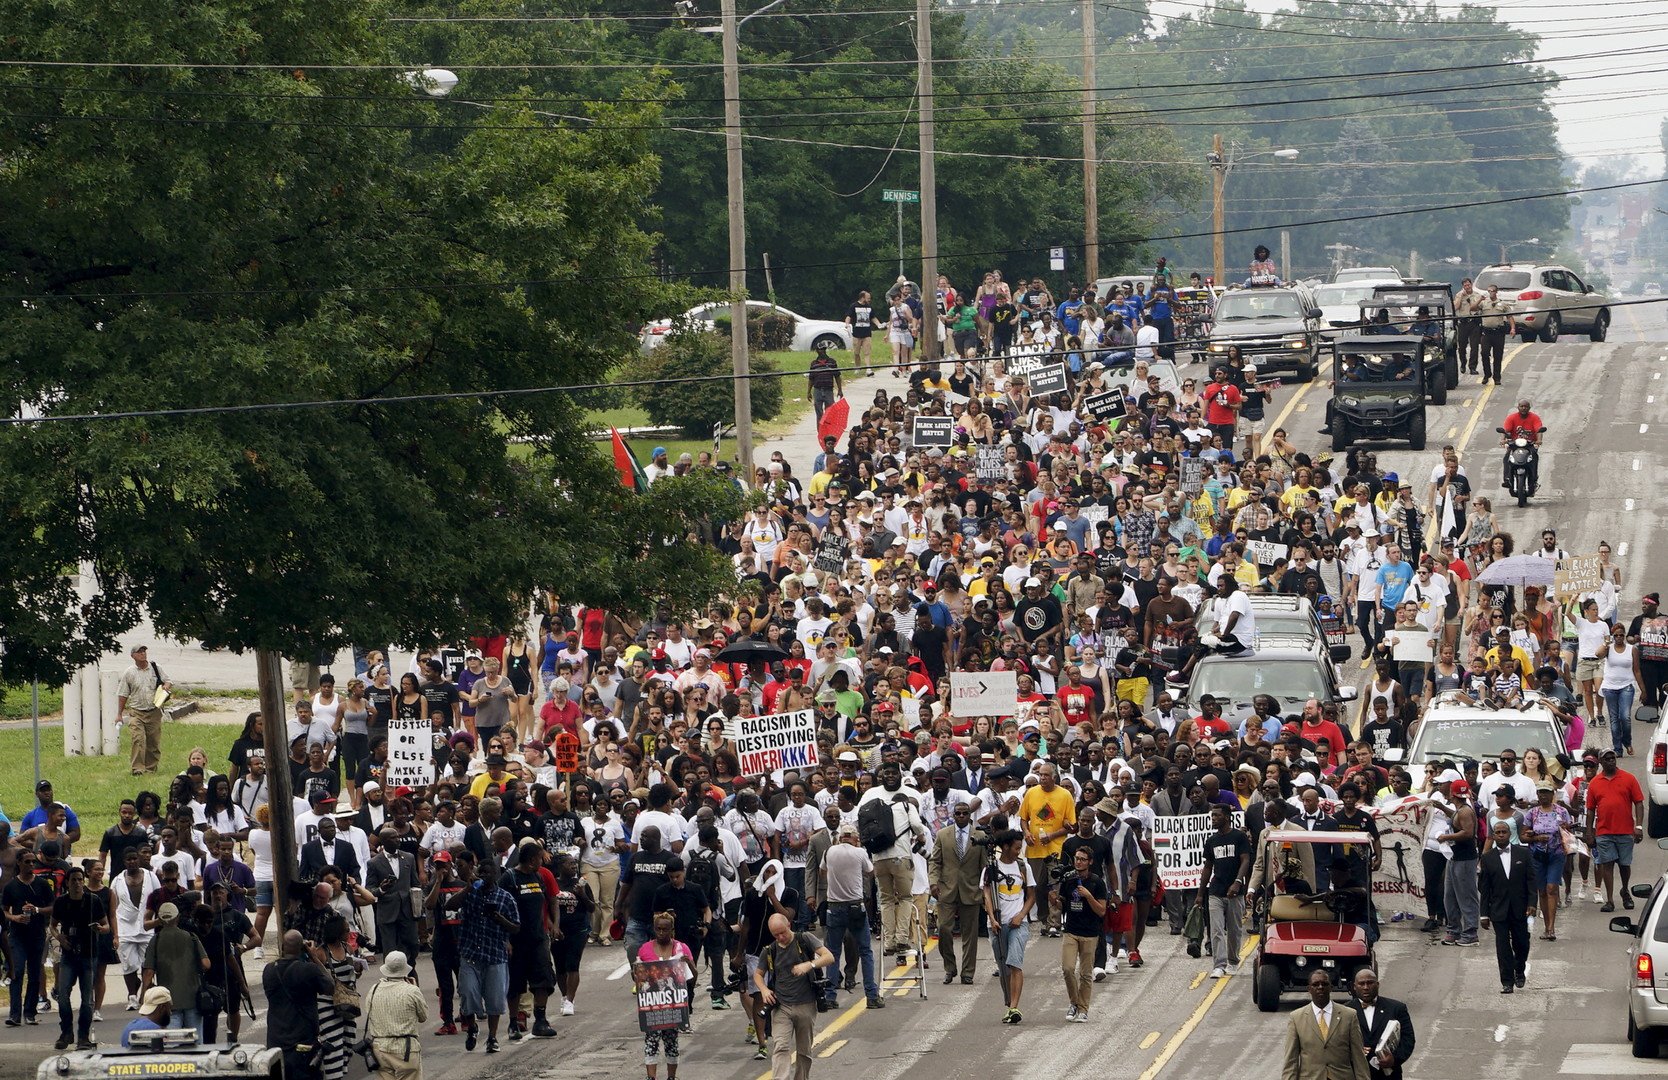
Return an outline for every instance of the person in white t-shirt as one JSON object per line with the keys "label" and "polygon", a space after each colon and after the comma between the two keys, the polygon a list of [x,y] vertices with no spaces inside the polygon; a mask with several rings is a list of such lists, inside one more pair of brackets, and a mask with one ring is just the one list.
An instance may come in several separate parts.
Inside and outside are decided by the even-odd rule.
{"label": "person in white t-shirt", "polygon": [[1037,884],[1029,863],[1020,856],[1025,837],[1019,831],[1010,829],[999,833],[994,837],[999,849],[997,859],[985,869],[983,883],[985,912],[994,952],[998,961],[1006,1009],[1002,1024],[1017,1024],[1022,1021],[1019,1008],[1024,979],[1024,960],[1029,931],[1026,917],[1037,902]]}
{"label": "person in white t-shirt", "polygon": [[1256,621],[1249,600],[1239,588],[1237,578],[1225,574],[1218,583],[1219,594],[1213,640],[1202,636],[1201,641],[1208,646],[1231,653],[1242,653],[1254,650],[1256,639]]}
{"label": "person in white t-shirt", "polygon": [[[787,886],[804,896],[806,864],[811,842],[816,832],[826,828],[823,812],[809,800],[809,788],[803,781],[795,780],[788,788],[790,802],[779,811],[774,819]],[[809,925],[811,913],[808,907],[802,906],[795,920],[802,928]]]}
{"label": "person in white t-shirt", "polygon": [[1136,345],[1134,357],[1137,361],[1142,360],[1152,361],[1155,357],[1155,352],[1161,337],[1159,329],[1149,318],[1143,317],[1141,326],[1136,333]]}

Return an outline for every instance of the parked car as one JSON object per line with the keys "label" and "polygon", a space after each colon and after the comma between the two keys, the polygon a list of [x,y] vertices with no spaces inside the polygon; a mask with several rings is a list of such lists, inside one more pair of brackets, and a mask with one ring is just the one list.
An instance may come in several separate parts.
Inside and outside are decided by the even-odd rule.
{"label": "parked car", "polygon": [[1322,333],[1353,332],[1360,328],[1359,302],[1372,298],[1375,288],[1381,285],[1398,286],[1402,283],[1400,278],[1374,278],[1319,285],[1313,291],[1315,302],[1322,312],[1322,319],[1326,328]]}
{"label": "parked car", "polygon": [[[851,348],[849,330],[843,321],[809,319],[768,301],[748,300],[747,305],[750,318],[771,312],[794,320],[793,351],[812,351],[820,344],[825,344],[832,350],[847,350]],[[715,330],[716,321],[727,317],[730,309],[728,302],[712,302],[692,308],[681,317],[699,329]],[[641,346],[645,351],[659,346],[678,320],[661,318],[645,326],[640,335]]]}
{"label": "parked car", "polygon": [[1485,293],[1490,286],[1498,287],[1500,298],[1511,301],[1519,338],[1526,343],[1538,338],[1544,342],[1554,342],[1563,333],[1586,332],[1594,343],[1605,341],[1611,320],[1609,298],[1590,287],[1577,274],[1565,267],[1553,264],[1504,263],[1487,266],[1475,277],[1475,287]]}
{"label": "parked car", "polygon": [[1649,837],[1656,839],[1668,838],[1668,713],[1663,713],[1659,718],[1646,750],[1647,828]]}
{"label": "parked car", "polygon": [[1372,280],[1374,281],[1383,280],[1399,284],[1403,279],[1402,273],[1393,266],[1361,267],[1343,268],[1336,271],[1333,277],[1334,284]]}
{"label": "parked car", "polygon": [[[1631,896],[1644,902],[1636,915],[1617,915],[1608,922],[1611,931],[1630,935],[1625,981],[1628,1010],[1626,1034],[1636,1058],[1658,1058],[1668,1026],[1668,874],[1664,874],[1654,883],[1639,883],[1631,886]],[[1668,851],[1668,839],[1659,839],[1657,845]]]}

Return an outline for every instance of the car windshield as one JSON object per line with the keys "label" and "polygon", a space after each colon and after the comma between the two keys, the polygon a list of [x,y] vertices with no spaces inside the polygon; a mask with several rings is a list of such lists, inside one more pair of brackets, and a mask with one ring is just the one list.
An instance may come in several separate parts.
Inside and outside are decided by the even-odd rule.
{"label": "car windshield", "polygon": [[1369,279],[1400,278],[1400,273],[1391,267],[1358,267],[1339,270],[1334,276],[1334,283],[1341,283]]}
{"label": "car windshield", "polygon": [[1228,293],[1218,301],[1215,316],[1217,322],[1272,318],[1301,319],[1304,313],[1298,296],[1289,292],[1248,290]]}
{"label": "car windshield", "polygon": [[1350,284],[1334,284],[1317,287],[1314,291],[1315,300],[1320,307],[1355,306],[1361,301],[1371,299],[1374,291],[1374,286],[1367,284],[1358,285]]}
{"label": "car windshield", "polygon": [[1238,705],[1249,705],[1256,694],[1270,694],[1284,703],[1300,704],[1312,697],[1327,701],[1331,693],[1319,664],[1311,659],[1272,660],[1225,660],[1200,664],[1189,689],[1189,699],[1196,703],[1205,693]]}
{"label": "car windshield", "polygon": [[1561,739],[1545,719],[1475,718],[1431,718],[1423,723],[1410,759],[1414,765],[1437,759],[1479,759],[1496,757],[1501,750],[1510,747],[1536,746],[1545,747],[1558,745]]}
{"label": "car windshield", "polygon": [[1489,287],[1496,286],[1503,292],[1525,289],[1529,286],[1531,279],[1530,273],[1526,271],[1504,270],[1485,270],[1478,274],[1474,286],[1477,291],[1486,293]]}
{"label": "car windshield", "polygon": [[1391,383],[1412,381],[1414,372],[1414,358],[1408,353],[1382,353],[1366,354],[1353,352],[1340,355],[1339,382],[1360,385],[1379,385]]}

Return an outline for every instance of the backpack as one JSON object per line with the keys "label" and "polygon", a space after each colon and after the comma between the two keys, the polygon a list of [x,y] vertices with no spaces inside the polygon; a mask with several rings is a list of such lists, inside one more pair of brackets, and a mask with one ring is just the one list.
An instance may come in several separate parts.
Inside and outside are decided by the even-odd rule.
{"label": "backpack", "polygon": [[687,860],[686,883],[705,897],[716,895],[717,885],[716,853],[697,852]]}
{"label": "backpack", "polygon": [[860,806],[857,823],[859,838],[865,850],[873,856],[894,846],[897,841],[892,803],[879,799],[875,799]]}

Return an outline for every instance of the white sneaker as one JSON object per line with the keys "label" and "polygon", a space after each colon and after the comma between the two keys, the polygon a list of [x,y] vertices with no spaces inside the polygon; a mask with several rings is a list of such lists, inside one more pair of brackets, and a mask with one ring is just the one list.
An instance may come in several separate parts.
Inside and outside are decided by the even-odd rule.
{"label": "white sneaker", "polygon": [[1232,977],[1240,974],[1240,965],[1236,963],[1228,966],[1224,972],[1224,977]]}
{"label": "white sneaker", "polygon": [[1092,973],[1094,982],[1098,983],[1103,981],[1107,974],[1107,969],[1100,967],[1094,967]]}
{"label": "white sneaker", "polygon": [[95,1009],[93,1015],[94,1022],[103,1022],[102,1014],[100,1010]]}
{"label": "white sneaker", "polygon": [[1217,965],[1211,969],[1209,977],[1218,979],[1227,977],[1227,972],[1225,966]]}
{"label": "white sneaker", "polygon": [[564,998],[561,1005],[560,1016],[571,1016],[575,1015],[575,1007],[571,1000]]}
{"label": "white sneaker", "polygon": [[126,1011],[137,1011],[140,1003],[137,995],[130,994],[127,998]]}
{"label": "white sneaker", "polygon": [[1087,1011],[1085,1010],[1079,1012],[1070,1018],[1071,1022],[1085,1024],[1089,1022],[1089,1017]]}
{"label": "white sneaker", "polygon": [[1104,973],[1109,976],[1117,973],[1118,969],[1118,963],[1117,959],[1110,959]]}
{"label": "white sneaker", "polygon": [[1075,1022],[1078,1015],[1077,1006],[1073,1005],[1068,1007],[1066,1014],[1066,1020],[1069,1022]]}
{"label": "white sneaker", "polygon": [[1124,948],[1119,948],[1116,959],[1120,961],[1127,961],[1129,957],[1128,949]]}

